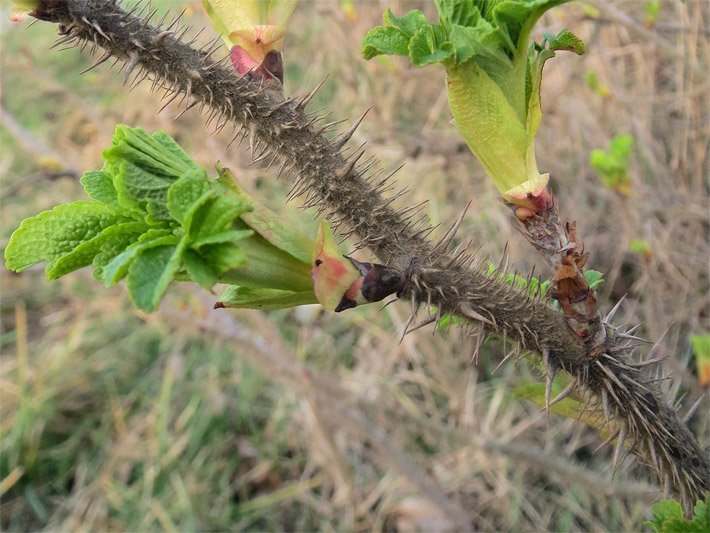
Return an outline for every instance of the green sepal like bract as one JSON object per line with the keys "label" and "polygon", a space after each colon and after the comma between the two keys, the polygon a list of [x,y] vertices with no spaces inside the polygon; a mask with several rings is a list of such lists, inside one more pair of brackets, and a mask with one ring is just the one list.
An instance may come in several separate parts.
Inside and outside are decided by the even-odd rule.
{"label": "green sepal like bract", "polygon": [[281,51],[286,33],[288,22],[297,4],[297,0],[202,0],[202,4],[214,28],[222,37],[224,41],[231,50],[233,46],[240,46],[254,62],[255,67],[260,65],[269,51]]}
{"label": "green sepal like bract", "polygon": [[287,308],[302,305],[318,303],[313,290],[297,291],[282,290],[267,288],[251,288],[240,286],[230,286],[222,293],[218,307],[235,308],[248,308],[264,310],[270,310]]}
{"label": "green sepal like bract", "polygon": [[[146,311],[154,311],[172,281],[193,281],[208,290],[217,283],[240,284],[240,294],[250,294],[251,307],[264,308],[287,302],[258,290],[291,291],[299,294],[297,301],[315,301],[309,263],[315,244],[274,213],[259,205],[238,186],[228,171],[219,169],[219,179],[213,179],[182,150],[169,135],[159,132],[150,135],[141,129],[121,125],[116,128],[112,146],[103,152],[105,163],[100,171],[87,172],[80,181],[91,200],[61,205],[25,220],[13,234],[5,251],[6,267],[18,272],[45,261],[48,280],[92,264],[95,277],[110,286],[125,278],[130,297],[135,306]],[[259,293],[266,299],[261,304],[256,300]]]}
{"label": "green sepal like bract", "polygon": [[538,19],[548,10],[569,0],[436,0],[439,16],[438,23],[429,22],[420,11],[416,10],[398,18],[388,10],[384,16],[384,25],[371,29],[362,41],[361,50],[366,60],[381,54],[407,56],[415,67],[440,62],[446,70],[449,102],[456,126],[505,198],[512,201],[540,192],[547,185],[548,175],[538,172],[534,149],[534,137],[541,119],[540,88],[544,63],[559,50],[569,50],[579,54],[584,53],[584,43],[566,29],[556,35],[546,34],[540,44],[530,41],[531,31]]}

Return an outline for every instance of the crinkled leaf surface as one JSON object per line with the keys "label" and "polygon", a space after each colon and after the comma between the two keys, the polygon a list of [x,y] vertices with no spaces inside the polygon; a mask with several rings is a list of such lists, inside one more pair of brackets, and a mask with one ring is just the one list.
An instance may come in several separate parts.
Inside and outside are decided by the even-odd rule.
{"label": "crinkled leaf surface", "polygon": [[92,200],[109,205],[116,205],[118,202],[118,195],[112,179],[111,175],[103,171],[91,171],[84,174],[80,180],[85,191]]}
{"label": "crinkled leaf surface", "polygon": [[81,182],[92,201],[62,205],[24,221],[13,235],[5,253],[7,267],[19,271],[41,262],[47,262],[47,278],[53,279],[93,263],[95,276],[109,286],[126,277],[131,300],[138,308],[148,311],[155,310],[172,280],[191,280],[208,289],[220,281],[238,281],[246,286],[305,292],[313,289],[310,274],[310,259],[313,243],[272,212],[261,207],[246,221],[240,218],[253,209],[255,202],[236,185],[230,186],[222,172],[218,181],[211,180],[202,167],[194,163],[169,135],[160,132],[150,135],[138,128],[118,126],[111,147],[104,151],[105,164],[101,171],[87,172]]}
{"label": "crinkled leaf surface", "polygon": [[149,228],[142,222],[126,222],[107,227],[100,233],[89,240],[82,242],[70,252],[59,257],[47,265],[46,271],[48,279],[56,279],[75,270],[91,264],[96,256],[101,252],[104,246],[123,242],[127,239],[133,240]]}
{"label": "crinkled leaf surface", "polygon": [[23,221],[20,226],[13,234],[5,251],[5,262],[7,268],[18,272],[40,262],[50,262],[73,251],[80,244],[93,238],[106,228],[122,220],[120,216],[106,206],[97,202],[77,201],[67,204],[63,204]]}
{"label": "crinkled leaf surface", "polygon": [[168,286],[181,266],[182,253],[186,244],[184,240],[177,245],[165,245],[153,247],[142,251],[131,264],[128,270],[127,284],[131,300],[138,308],[149,312],[155,310]]}
{"label": "crinkled leaf surface", "polygon": [[174,245],[178,244],[178,238],[162,230],[153,230],[141,236],[138,241],[131,244],[122,252],[117,255],[103,268],[102,277],[105,285],[109,286],[117,283],[127,275],[129,267],[136,258],[143,252],[154,247]]}

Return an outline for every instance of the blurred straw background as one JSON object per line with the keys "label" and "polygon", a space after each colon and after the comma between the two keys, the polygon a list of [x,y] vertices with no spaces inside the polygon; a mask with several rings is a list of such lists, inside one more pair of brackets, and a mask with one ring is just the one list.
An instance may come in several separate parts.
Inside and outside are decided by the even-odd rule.
{"label": "blurred straw background", "polygon": [[[509,363],[495,369],[512,346],[490,337],[471,361],[475,338],[455,328],[434,335],[426,328],[399,339],[410,308],[403,302],[327,315],[315,307],[273,312],[211,310],[216,297],[186,285],[172,287],[159,312],[148,316],[132,309],[122,286],[106,290],[85,271],[48,284],[39,268],[17,275],[1,269],[0,516],[2,530],[389,530],[393,531],[484,530],[639,530],[660,493],[647,471],[626,460],[612,479],[610,452],[597,432],[566,418],[548,417],[530,402],[516,398],[516,389],[540,378],[530,367]],[[589,51],[582,57],[562,53],[547,65],[543,91],[544,116],[537,144],[539,169],[552,173],[563,215],[575,220],[590,254],[588,266],[606,274],[599,305],[606,312],[625,294],[620,323],[641,324],[640,334],[655,341],[661,337],[670,393],[688,409],[702,394],[690,348],[690,335],[708,333],[708,128],[710,4],[701,0],[663,1],[655,25],[647,24],[645,0],[565,4],[542,19],[539,33],[568,27],[585,40]],[[401,205],[429,200],[425,213],[434,224],[449,225],[471,201],[459,238],[496,262],[506,245],[516,271],[550,276],[512,225],[492,186],[451,126],[441,70],[412,68],[403,60],[360,60],[359,41],[390,6],[398,15],[417,7],[433,18],[433,2],[320,0],[299,3],[285,44],[286,93],[304,93],[329,76],[310,108],[333,112],[329,120],[353,119],[369,106],[374,106],[352,143],[365,143],[386,169],[405,163],[398,182],[412,191]],[[89,55],[51,50],[56,28],[43,24],[10,24],[4,11],[0,23],[2,55],[1,142],[2,246],[21,220],[55,204],[81,198],[80,173],[102,166],[100,156],[118,122],[169,132],[202,164],[230,166],[246,189],[314,233],[313,214],[283,203],[289,186],[263,165],[249,165],[245,146],[226,149],[229,133],[207,135],[201,118],[194,110],[179,117],[174,103],[156,115],[162,105],[147,83],[129,92],[107,64],[78,77],[91,64]],[[626,198],[603,186],[588,163],[589,153],[623,132],[634,136],[630,194]],[[208,24],[198,1],[155,1],[160,10],[186,11],[185,21],[199,29]],[[710,412],[707,394],[689,424],[705,446],[710,442]],[[630,249],[632,239],[646,241],[644,254]]]}

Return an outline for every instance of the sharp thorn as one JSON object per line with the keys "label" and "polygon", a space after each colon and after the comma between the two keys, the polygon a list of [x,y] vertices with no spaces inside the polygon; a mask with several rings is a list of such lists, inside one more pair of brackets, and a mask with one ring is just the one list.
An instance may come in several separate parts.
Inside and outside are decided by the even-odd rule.
{"label": "sharp thorn", "polygon": [[617,443],[614,452],[612,463],[612,470],[614,475],[620,465],[619,461],[623,450],[626,437],[626,426],[622,425],[619,432],[617,439]]}
{"label": "sharp thorn", "polygon": [[82,75],[90,71],[100,65],[106,61],[111,57],[111,53],[110,52],[106,52],[102,57],[89,67],[79,73],[79,75]]}
{"label": "sharp thorn", "polygon": [[407,334],[422,328],[434,322],[438,319],[439,315],[435,314],[430,316],[411,327],[406,331]]}
{"label": "sharp thorn", "polygon": [[624,294],[609,312],[604,319],[604,322],[609,323],[610,323],[613,318],[621,307],[626,298],[627,294]]}
{"label": "sharp thorn", "polygon": [[479,321],[489,325],[497,329],[497,324],[482,315],[474,310],[468,303],[464,302],[458,305],[459,312],[466,318],[473,320]]}
{"label": "sharp thorn", "polygon": [[507,354],[506,355],[494,369],[492,373],[495,374],[500,367],[516,354],[516,350],[514,349]]}
{"label": "sharp thorn", "polygon": [[683,424],[687,425],[690,420],[697,410],[701,404],[705,397],[705,393],[703,393],[694,403],[689,409],[682,419]]}
{"label": "sharp thorn", "polygon": [[569,396],[574,391],[576,383],[572,380],[562,392],[549,403],[548,408],[553,406]]}
{"label": "sharp thorn", "polygon": [[602,442],[598,447],[594,449],[592,453],[593,455],[597,453],[597,452],[616,438],[619,434],[619,430],[612,432],[612,433],[609,437]]}
{"label": "sharp thorn", "polygon": [[179,91],[175,91],[172,97],[168,99],[168,100],[160,109],[157,114],[159,114],[168,107],[168,105],[174,101],[181,93]]}
{"label": "sharp thorn", "polygon": [[175,121],[176,120],[181,117],[184,113],[196,106],[199,102],[198,101],[194,101],[188,105],[175,117]]}
{"label": "sharp thorn", "polygon": [[448,246],[458,230],[471,204],[470,200],[456,221],[446,232],[435,246],[432,251],[445,250]]}
{"label": "sharp thorn", "polygon": [[407,333],[409,328],[415,317],[417,309],[416,302],[416,298],[414,292],[412,292],[411,297],[411,312],[409,317],[404,327],[401,335],[399,340],[399,344],[401,344],[404,338]]}
{"label": "sharp thorn", "polygon": [[335,151],[340,150],[350,139],[354,133],[360,125],[366,116],[372,108],[372,105],[363,113],[347,131],[340,135],[335,138],[332,143],[331,143]]}
{"label": "sharp thorn", "polygon": [[252,162],[254,160],[256,147],[256,127],[257,129],[256,123],[251,123],[249,126],[249,144]]}
{"label": "sharp thorn", "polygon": [[601,394],[602,396],[602,405],[605,418],[607,422],[610,420],[610,412],[609,397],[607,391],[603,389]]}
{"label": "sharp thorn", "polygon": [[296,106],[296,110],[303,110],[312,99],[328,78],[327,74],[324,79],[307,95],[300,100]]}
{"label": "sharp thorn", "polygon": [[123,83],[126,84],[132,72],[137,65],[139,61],[139,57],[136,52],[131,53],[128,61],[126,64],[124,74],[124,79]]}

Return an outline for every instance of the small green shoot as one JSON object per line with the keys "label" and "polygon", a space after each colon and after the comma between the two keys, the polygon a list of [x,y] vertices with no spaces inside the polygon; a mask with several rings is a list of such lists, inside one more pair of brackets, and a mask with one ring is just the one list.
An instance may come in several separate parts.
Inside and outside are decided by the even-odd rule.
{"label": "small green shoot", "polygon": [[530,195],[537,196],[546,188],[548,175],[539,173],[535,159],[534,137],[541,120],[540,88],[544,63],[562,49],[581,54],[586,50],[581,40],[566,29],[555,35],[546,33],[541,43],[531,42],[530,36],[536,22],[545,12],[568,0],[512,0],[493,2],[485,0],[436,0],[439,22],[429,22],[421,11],[415,10],[397,18],[389,9],[384,15],[384,24],[370,30],[361,43],[362,56],[368,60],[381,54],[407,56],[413,65],[420,67],[439,62],[446,71],[449,103],[457,128],[506,200],[513,202],[524,202]]}
{"label": "small green shoot", "polygon": [[654,504],[652,508],[653,520],[646,521],[645,525],[652,529],[656,533],[707,533],[710,529],[710,494],[708,494],[704,502],[700,500],[697,501],[694,508],[694,515],[692,520],[687,520],[684,516],[681,506],[676,500],[665,499]]}
{"label": "small green shoot", "polygon": [[257,289],[280,290],[280,307],[316,302],[309,269],[315,242],[292,229],[291,225],[257,203],[240,189],[228,171],[219,169],[219,179],[210,178],[204,169],[195,163],[170,136],[162,132],[149,135],[141,129],[120,125],[116,129],[112,146],[103,152],[104,166],[100,171],[87,172],[80,181],[91,200],[64,204],[25,220],[13,234],[5,251],[6,267],[19,272],[41,262],[47,262],[45,270],[48,279],[52,280],[91,264],[95,277],[110,287],[126,277],[128,291],[134,305],[145,312],[155,310],[171,282],[191,280],[207,290],[217,283],[232,283],[249,290],[247,302],[229,300],[237,308],[253,301]]}
{"label": "small green shoot", "polygon": [[650,29],[654,25],[657,20],[662,7],[661,0],[648,0],[645,5],[646,16],[644,22],[645,26]]}
{"label": "small green shoot", "polygon": [[586,2],[580,2],[579,5],[580,8],[585,15],[586,16],[594,20],[599,19],[601,15],[600,10],[596,7]]}
{"label": "small green shoot", "polygon": [[653,250],[651,245],[648,241],[641,239],[632,239],[629,245],[629,250],[634,253],[642,257],[646,261],[650,260],[653,255]]}
{"label": "small green shoot", "polygon": [[585,80],[588,87],[593,90],[596,94],[603,98],[607,98],[611,97],[611,91],[605,84],[600,81],[599,77],[596,72],[592,70],[588,70],[585,76]]}
{"label": "small green shoot", "polygon": [[629,196],[631,192],[631,180],[629,172],[629,162],[634,140],[632,136],[628,134],[622,134],[615,137],[610,141],[608,151],[597,149],[593,150],[590,155],[590,163],[596,172],[599,178],[606,187],[625,197]]}
{"label": "small green shoot", "polygon": [[693,335],[691,338],[691,344],[695,356],[698,374],[698,378],[700,386],[707,389],[710,385],[710,334],[703,334],[701,335]]}

